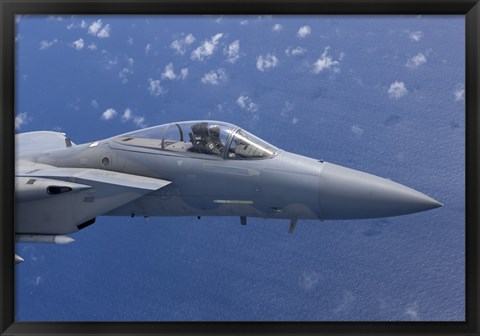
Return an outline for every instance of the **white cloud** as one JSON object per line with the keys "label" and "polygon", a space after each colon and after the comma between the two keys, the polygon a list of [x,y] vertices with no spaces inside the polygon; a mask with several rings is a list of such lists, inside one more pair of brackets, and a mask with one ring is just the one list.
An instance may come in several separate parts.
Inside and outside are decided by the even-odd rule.
{"label": "white cloud", "polygon": [[149,82],[148,90],[152,96],[159,96],[165,94],[166,92],[164,88],[160,86],[160,80],[156,80],[150,79],[148,80]]}
{"label": "white cloud", "polygon": [[29,114],[25,112],[17,115],[16,114],[15,121],[15,129],[20,129],[21,127],[29,122],[31,118],[27,115]]}
{"label": "white cloud", "polygon": [[307,50],[306,48],[298,47],[289,47],[285,50],[285,54],[288,56],[299,56],[304,54]]}
{"label": "white cloud", "polygon": [[148,44],[146,45],[144,51],[145,49],[145,55],[148,55],[150,53],[152,45],[151,47],[151,44]]}
{"label": "white cloud", "polygon": [[258,15],[256,19],[258,20],[256,21],[259,21],[272,20],[273,16],[271,15]]}
{"label": "white cloud", "polygon": [[172,80],[176,79],[176,76],[173,69],[173,65],[174,64],[170,63],[165,67],[165,71],[162,73],[161,78],[164,79],[168,79]]}
{"label": "white cloud", "polygon": [[416,32],[411,32],[410,31],[409,36],[412,41],[418,42],[422,39],[424,34],[423,33],[422,31],[414,31]]}
{"label": "white cloud", "polygon": [[131,121],[137,126],[142,128],[147,126],[145,123],[145,117],[141,116],[136,116],[130,108],[126,108],[121,117],[121,121],[124,123]]}
{"label": "white cloud", "polygon": [[362,136],[364,131],[363,130],[359,125],[352,125],[351,128],[352,133],[356,136],[359,137],[361,137]]}
{"label": "white cloud", "polygon": [[58,39],[55,39],[51,41],[44,40],[40,42],[40,50],[44,50],[49,48],[53,46],[54,44],[58,43]]}
{"label": "white cloud", "polygon": [[110,35],[110,25],[108,24],[104,26],[103,25],[101,20],[98,20],[94,22],[88,27],[88,34],[99,37],[100,38],[108,38]]}
{"label": "white cloud", "polygon": [[248,25],[249,23],[249,21],[247,20],[242,20],[240,23],[240,25]]}
{"label": "white cloud", "polygon": [[227,47],[224,52],[227,56],[227,61],[233,64],[240,58],[240,44],[239,40],[236,40]]}
{"label": "white cloud", "polygon": [[282,109],[282,113],[287,113],[294,110],[295,109],[295,105],[297,105],[293,102],[287,101],[285,101],[284,106]]}
{"label": "white cloud", "polygon": [[80,24],[78,24],[72,23],[67,26],[67,28],[68,30],[80,28],[84,29],[88,27],[88,23],[87,25],[86,21],[82,20]]}
{"label": "white cloud", "polygon": [[260,55],[262,56],[257,57],[257,61],[256,66],[258,70],[263,72],[263,71],[275,68],[279,64],[279,60],[277,59],[275,55],[268,54],[265,56]]}
{"label": "white cloud", "polygon": [[88,27],[88,34],[95,36],[97,35],[97,34],[100,30],[101,29],[103,24],[102,24],[101,20],[97,20]]}
{"label": "white cloud", "polygon": [[309,271],[311,272],[303,272],[302,275],[299,280],[299,284],[302,289],[307,290],[311,290],[318,286],[320,279],[320,275],[319,273],[314,271]]}
{"label": "white cloud", "polygon": [[[170,48],[175,49],[178,54],[183,55],[186,53],[186,48],[185,44],[182,44],[181,40],[175,40],[170,44]],[[146,49],[150,50],[150,45],[151,44],[147,45]]]}
{"label": "white cloud", "polygon": [[411,68],[409,69],[414,69],[427,62],[427,58],[426,57],[423,53],[420,53],[412,57],[407,60],[406,67]]}
{"label": "white cloud", "polygon": [[136,126],[141,127],[143,128],[147,126],[148,125],[144,123],[145,119],[143,116],[136,116],[133,118],[133,122],[134,122]]}
{"label": "white cloud", "polygon": [[321,72],[325,70],[330,70],[336,73],[340,72],[340,67],[339,69],[340,62],[337,60],[332,59],[328,54],[329,48],[331,47],[326,47],[323,52],[319,59],[315,62],[313,67],[314,67],[313,71],[315,74],[319,74]]}
{"label": "white cloud", "polygon": [[284,27],[280,24],[276,24],[272,27],[272,31],[277,32],[281,31],[283,28]]}
{"label": "white cloud", "polygon": [[189,71],[188,72],[188,68],[182,68],[180,72],[180,77],[181,79],[185,79],[188,75]]}
{"label": "white cloud", "polygon": [[416,302],[412,305],[411,305],[406,309],[405,314],[406,315],[408,316],[410,320],[417,321],[419,321],[420,320],[418,312],[418,305]]}
{"label": "white cloud", "polygon": [[110,108],[108,109],[102,113],[101,119],[104,120],[110,120],[116,116],[117,114],[116,110],[112,108]]}
{"label": "white cloud", "polygon": [[455,101],[464,101],[465,99],[465,89],[463,84],[458,84],[454,92]]}
{"label": "white cloud", "polygon": [[303,26],[298,30],[297,35],[300,38],[304,38],[311,34],[311,30],[310,26],[306,25],[307,26]]}
{"label": "white cloud", "polygon": [[180,73],[179,75],[175,74],[174,70],[173,63],[169,63],[165,68],[164,72],[161,75],[161,79],[177,80],[184,79],[187,77],[188,73],[188,69],[186,68],[181,69]]}
{"label": "white cloud", "polygon": [[192,34],[188,34],[185,38],[176,40],[171,43],[170,47],[175,50],[178,54],[183,55],[185,54],[188,46],[195,42],[195,38]]}
{"label": "white cloud", "polygon": [[42,276],[37,276],[33,282],[34,286],[38,286],[42,283],[43,283],[44,280],[43,280]]}
{"label": "white cloud", "polygon": [[122,122],[126,122],[130,120],[133,116],[132,112],[130,108],[127,108],[124,112],[121,118]]}
{"label": "white cloud", "polygon": [[390,98],[394,99],[398,99],[404,96],[408,93],[408,89],[407,88],[403,82],[395,81],[395,82],[391,84],[388,90],[388,94]]}
{"label": "white cloud", "polygon": [[98,102],[96,100],[92,100],[91,102],[91,106],[94,108],[98,108],[99,106]]}
{"label": "white cloud", "polygon": [[73,47],[77,50],[79,50],[83,49],[84,45],[84,40],[81,38],[77,40],[72,43]]}
{"label": "white cloud", "polygon": [[185,38],[184,40],[187,45],[189,45],[195,42],[196,39],[195,38],[192,34],[188,34]]}
{"label": "white cloud", "polygon": [[100,30],[97,35],[97,37],[102,38],[106,38],[110,37],[110,25],[108,24]]}
{"label": "white cloud", "polygon": [[63,21],[63,18],[64,17],[51,15],[47,17],[47,21]]}
{"label": "white cloud", "polygon": [[247,96],[242,95],[242,96],[239,97],[236,102],[241,108],[246,110],[250,112],[256,112],[258,109],[258,105],[256,104]]}
{"label": "white cloud", "polygon": [[341,302],[334,308],[334,312],[337,313],[344,311],[348,311],[351,307],[353,304],[355,300],[355,297],[351,291],[345,291],[343,295],[343,298]]}
{"label": "white cloud", "polygon": [[118,77],[122,80],[121,83],[124,84],[128,83],[128,76],[134,73],[132,69],[128,67],[124,67],[118,74]]}
{"label": "white cloud", "polygon": [[128,77],[134,73],[133,67],[134,63],[134,59],[126,56],[122,56],[124,57],[115,57],[115,59],[111,60],[108,61],[108,64],[107,69],[111,69],[111,68],[119,66],[121,69],[118,73],[118,78],[121,79],[121,83],[124,84],[128,83]]}
{"label": "white cloud", "polygon": [[220,68],[215,71],[216,70],[213,70],[204,75],[201,80],[204,84],[218,85],[227,81],[227,78],[228,80],[225,70],[226,69]]}
{"label": "white cloud", "polygon": [[285,117],[289,115],[289,113],[293,111],[295,108],[295,103],[293,102],[287,101],[285,102],[280,114]]}
{"label": "white cloud", "polygon": [[97,48],[96,44],[92,43],[88,45],[87,48],[88,49],[93,51],[97,50]]}
{"label": "white cloud", "polygon": [[223,35],[223,33],[218,33],[210,38],[209,40],[205,40],[202,45],[193,51],[191,55],[191,59],[194,60],[198,60],[202,61],[206,58],[211,56],[214,53],[217,46],[219,42]]}
{"label": "white cloud", "polygon": [[131,46],[132,45],[134,44],[134,40],[133,37],[129,37],[127,40],[127,44]]}

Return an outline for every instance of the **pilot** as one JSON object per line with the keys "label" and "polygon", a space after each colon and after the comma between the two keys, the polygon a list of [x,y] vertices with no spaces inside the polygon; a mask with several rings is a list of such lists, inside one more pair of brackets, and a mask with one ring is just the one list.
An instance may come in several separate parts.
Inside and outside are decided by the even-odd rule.
{"label": "pilot", "polygon": [[222,155],[224,146],[220,138],[220,126],[216,125],[211,125],[209,128],[209,138],[206,146],[207,150],[214,154],[218,155]]}

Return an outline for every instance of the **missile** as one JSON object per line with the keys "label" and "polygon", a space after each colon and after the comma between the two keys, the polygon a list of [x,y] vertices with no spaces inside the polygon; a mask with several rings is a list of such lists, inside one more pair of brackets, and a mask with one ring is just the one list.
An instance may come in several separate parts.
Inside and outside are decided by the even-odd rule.
{"label": "missile", "polygon": [[21,257],[17,255],[15,255],[15,264],[18,264],[24,261],[25,260]]}
{"label": "missile", "polygon": [[23,235],[16,235],[16,242],[21,243],[44,243],[57,244],[61,244],[61,245],[70,243],[74,241],[74,239],[67,236],[61,235],[25,235],[21,234]]}

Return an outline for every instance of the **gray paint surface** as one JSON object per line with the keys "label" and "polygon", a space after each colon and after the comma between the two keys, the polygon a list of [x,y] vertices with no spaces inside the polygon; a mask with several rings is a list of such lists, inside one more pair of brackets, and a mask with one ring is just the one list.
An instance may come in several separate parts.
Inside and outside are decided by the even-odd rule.
{"label": "gray paint surface", "polygon": [[[426,195],[398,183],[366,173],[280,150],[233,125],[216,121],[190,121],[158,126],[107,139],[76,146],[63,134],[55,132],[31,132],[17,135],[18,149],[16,188],[17,212],[16,233],[23,235],[61,235],[76,232],[98,216],[228,216],[291,219],[291,232],[299,219],[331,220],[376,218],[404,215],[440,207],[440,203]],[[219,130],[225,131],[215,151],[210,151],[214,138]],[[199,125],[204,128],[202,136],[195,133]],[[180,133],[176,140],[171,129]],[[39,242],[46,242],[40,236]],[[189,138],[185,135],[190,129]]]}

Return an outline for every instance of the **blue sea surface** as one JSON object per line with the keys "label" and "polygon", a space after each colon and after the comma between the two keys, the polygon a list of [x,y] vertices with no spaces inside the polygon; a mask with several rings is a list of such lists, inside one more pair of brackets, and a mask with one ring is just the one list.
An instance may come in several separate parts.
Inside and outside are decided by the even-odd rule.
{"label": "blue sea surface", "polygon": [[236,124],[279,148],[392,179],[441,201],[444,207],[407,216],[370,220],[332,221],[299,221],[294,234],[288,234],[289,221],[249,218],[246,227],[235,217],[157,217],[153,218],[99,217],[94,225],[70,235],[76,242],[66,245],[16,243],[16,253],[26,260],[15,268],[15,320],[26,321],[465,321],[465,36],[463,16],[64,16],[22,16],[17,18],[16,57],[16,131],[52,130],[64,132],[76,143],[89,142],[137,129],[178,120],[214,119]]}

